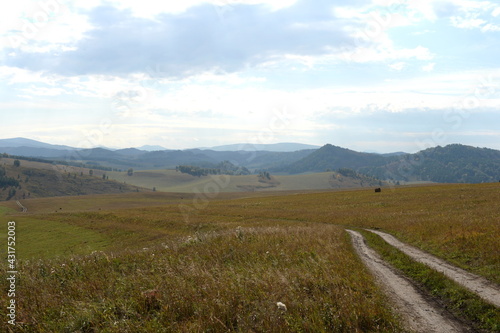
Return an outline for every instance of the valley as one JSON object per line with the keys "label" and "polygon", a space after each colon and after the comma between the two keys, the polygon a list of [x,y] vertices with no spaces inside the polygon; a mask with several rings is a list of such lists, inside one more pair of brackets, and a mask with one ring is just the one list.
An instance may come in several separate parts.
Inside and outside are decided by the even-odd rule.
{"label": "valley", "polygon": [[[92,159],[70,161],[6,155],[1,156],[0,224],[15,223],[18,279],[17,332],[47,331],[131,331],[174,332],[211,331],[407,332],[412,331],[500,332],[500,313],[495,293],[492,300],[456,283],[441,272],[443,266],[463,275],[477,276],[495,290],[500,290],[500,209],[500,184],[492,181],[475,184],[440,184],[418,176],[410,170],[439,173],[442,169],[433,155],[447,156],[449,174],[457,171],[464,158],[462,147],[437,148],[419,155],[392,154],[387,156],[354,152],[328,145],[312,151],[258,153],[250,169],[234,160],[203,160],[202,152],[156,152],[154,157],[191,156],[190,164],[179,164],[172,168],[132,163],[100,149],[92,151]],[[469,152],[477,160],[460,179],[481,175],[493,180],[497,161],[495,151],[474,150]],[[437,258],[428,266],[412,254],[416,249]],[[218,156],[228,158],[235,152],[213,151]],[[14,332],[4,321],[0,330]],[[267,169],[255,168],[266,161],[270,163]],[[387,284],[390,279],[396,286],[392,293]],[[0,302],[8,303],[7,294],[2,294]],[[407,254],[403,252],[409,245],[414,251]],[[128,150],[130,156],[144,153]],[[7,271],[7,262],[2,262],[0,267]]]}
{"label": "valley", "polygon": [[[164,329],[188,332],[193,329],[236,330],[308,327],[315,331],[331,331],[343,326],[350,331],[405,331],[405,325],[382,291],[356,254],[346,228],[383,230],[412,245],[497,284],[500,269],[498,240],[500,236],[498,203],[500,193],[498,183],[475,185],[464,184],[385,188],[379,194],[370,189],[327,191],[276,191],[223,193],[201,201],[197,194],[150,192],[31,199],[20,201],[29,210],[23,214],[14,201],[2,203],[2,224],[14,219],[18,225],[19,266],[24,281],[20,289],[24,302],[18,310],[25,315],[21,320],[26,330],[58,330],[62,327],[115,331],[143,326],[151,331]],[[494,332],[499,330],[500,314],[492,305],[474,305],[474,310],[453,310],[474,312],[464,325]],[[27,291],[35,286],[44,292],[33,298]],[[276,302],[283,302],[288,308],[286,314],[276,309]],[[63,318],[53,312],[61,307],[66,310]],[[468,295],[457,302],[467,302]]]}

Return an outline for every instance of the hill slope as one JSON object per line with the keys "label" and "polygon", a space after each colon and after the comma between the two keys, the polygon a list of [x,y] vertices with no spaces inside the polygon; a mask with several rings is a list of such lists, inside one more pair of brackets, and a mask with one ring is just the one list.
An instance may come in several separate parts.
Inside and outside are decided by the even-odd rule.
{"label": "hill slope", "polygon": [[16,180],[16,184],[12,184],[0,187],[0,201],[45,197],[117,193],[131,192],[140,190],[137,186],[129,185],[112,180],[108,180],[103,177],[91,176],[89,169],[80,168],[35,162],[31,162],[20,160],[21,166],[17,167],[14,166],[14,160],[9,158],[1,158],[0,165],[1,170],[5,170],[5,175],[10,179]]}
{"label": "hill slope", "polygon": [[457,144],[452,144],[444,147],[440,146],[424,150],[414,154],[394,155],[382,155],[366,153],[362,153],[331,145],[327,145],[294,163],[284,167],[272,168],[272,172],[284,172],[292,174],[324,171],[329,169],[334,170],[341,168],[349,168],[378,179],[400,181],[427,181],[445,183],[471,183],[492,182],[500,180],[500,151],[486,148],[479,148]]}
{"label": "hill slope", "polygon": [[454,144],[443,147],[438,147],[426,149],[415,154],[408,154],[403,156],[399,156],[396,160],[390,161],[385,166],[373,167],[364,167],[359,169],[361,172],[384,179],[390,179],[408,181],[417,180],[448,183],[470,183],[495,182],[500,179],[500,151],[486,148],[478,148],[457,144]]}
{"label": "hill slope", "polygon": [[49,144],[34,140],[23,138],[12,138],[10,139],[0,139],[0,147],[19,147],[42,148],[48,149],[65,150],[71,150],[76,149],[71,147],[62,145],[55,145]]}
{"label": "hill slope", "polygon": [[280,172],[285,172],[293,174],[311,172],[323,172],[329,169],[332,170],[342,168],[358,169],[364,166],[379,166],[383,165],[387,162],[387,158],[378,154],[362,153],[339,147],[328,144],[313,152],[309,155],[285,167],[273,169],[273,171]]}
{"label": "hill slope", "polygon": [[316,149],[320,148],[319,146],[297,143],[288,143],[266,144],[262,144],[240,143],[242,144],[237,144],[218,146],[210,148],[208,150],[219,151],[258,151],[281,152],[293,152],[301,150],[312,149]]}

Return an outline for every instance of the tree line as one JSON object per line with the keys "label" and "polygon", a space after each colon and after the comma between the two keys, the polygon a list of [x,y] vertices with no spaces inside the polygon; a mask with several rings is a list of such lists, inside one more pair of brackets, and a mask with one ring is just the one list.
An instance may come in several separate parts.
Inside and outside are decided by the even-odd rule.
{"label": "tree line", "polygon": [[176,171],[177,171],[199,177],[203,176],[212,175],[249,175],[252,173],[245,167],[237,166],[232,163],[228,161],[224,161],[213,167],[202,167],[190,165],[180,165],[176,167]]}
{"label": "tree line", "polygon": [[116,169],[99,165],[96,163],[87,163],[75,162],[55,160],[51,160],[33,157],[27,157],[23,156],[11,155],[5,153],[1,153],[0,157],[16,159],[17,160],[23,160],[27,161],[43,163],[48,164],[55,164],[67,166],[96,169],[104,171],[123,171],[120,169]]}
{"label": "tree line", "polygon": [[0,187],[4,189],[5,189],[8,187],[18,187],[19,185],[19,181],[14,178],[6,176],[6,170],[4,167],[0,166]]}

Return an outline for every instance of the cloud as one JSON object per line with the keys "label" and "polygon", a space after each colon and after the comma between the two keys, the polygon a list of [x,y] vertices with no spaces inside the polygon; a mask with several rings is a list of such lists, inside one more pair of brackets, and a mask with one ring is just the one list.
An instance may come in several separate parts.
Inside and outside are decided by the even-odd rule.
{"label": "cloud", "polygon": [[449,16],[451,25],[457,28],[464,29],[478,29],[483,32],[494,32],[500,30],[496,17],[500,11],[498,5],[489,1],[454,0],[453,6],[457,8]]}
{"label": "cloud", "polygon": [[457,14],[460,9],[460,6],[450,1],[437,1],[433,3],[432,2],[432,6],[435,14],[437,18],[447,18]]}
{"label": "cloud", "polygon": [[431,72],[433,71],[436,64],[437,63],[430,63],[422,67],[422,70],[425,72]]}
{"label": "cloud", "polygon": [[35,53],[43,53],[65,51],[72,49],[74,44],[83,38],[84,34],[91,29],[91,27],[86,16],[72,11],[61,2],[55,0],[51,0],[36,2],[21,0],[1,13],[0,14],[0,50],[11,50]]}
{"label": "cloud", "polygon": [[458,28],[469,29],[480,28],[486,24],[487,23],[485,20],[477,18],[471,18],[455,17],[451,17],[451,22],[453,26]]}
{"label": "cloud", "polygon": [[238,4],[232,5],[231,13],[222,20],[218,17],[213,5],[204,4],[190,8],[181,14],[158,14],[154,20],[134,16],[130,9],[121,10],[108,6],[103,6],[92,9],[88,14],[89,24],[94,28],[88,32],[74,45],[74,49],[57,52],[38,52],[41,50],[15,50],[15,56],[6,57],[7,65],[38,71],[47,71],[67,76],[92,74],[123,75],[140,72],[147,72],[147,68],[152,66],[161,67],[164,75],[168,77],[184,76],[211,70],[218,70],[224,72],[232,72],[267,61],[272,58],[283,57],[288,54],[301,55],[324,55],[333,47],[347,41],[349,37],[336,22],[331,12],[329,3],[325,1],[317,1],[312,5],[304,0],[290,7],[274,11],[263,5],[252,5]]}
{"label": "cloud", "polygon": [[390,68],[397,71],[400,71],[404,69],[406,65],[407,64],[403,62],[400,62],[396,63],[389,65]]}

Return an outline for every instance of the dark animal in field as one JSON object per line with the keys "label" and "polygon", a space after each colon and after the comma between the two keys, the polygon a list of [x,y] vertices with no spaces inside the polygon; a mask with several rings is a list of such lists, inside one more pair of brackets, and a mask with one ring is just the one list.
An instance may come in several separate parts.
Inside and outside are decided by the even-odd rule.
{"label": "dark animal in field", "polygon": [[379,193],[377,192],[381,192],[381,188],[377,188],[376,187],[375,192]]}

